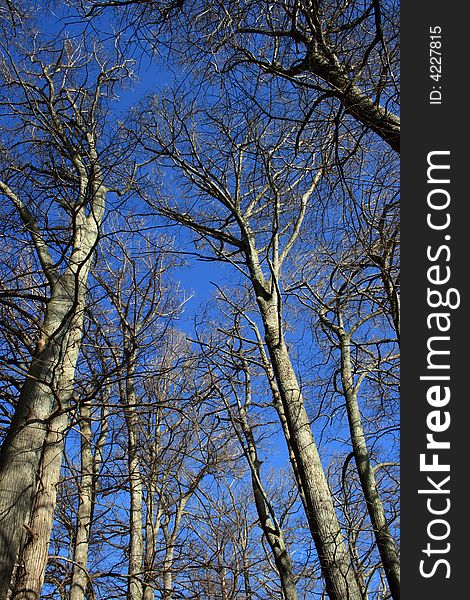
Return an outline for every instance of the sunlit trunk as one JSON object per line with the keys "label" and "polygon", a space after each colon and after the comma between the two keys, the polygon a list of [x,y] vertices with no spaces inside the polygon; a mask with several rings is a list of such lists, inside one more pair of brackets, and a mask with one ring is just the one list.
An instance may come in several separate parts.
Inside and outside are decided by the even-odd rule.
{"label": "sunlit trunk", "polygon": [[293,466],[296,478],[300,485],[303,493],[302,498],[308,523],[317,551],[325,583],[325,589],[331,600],[361,600],[361,595],[353,567],[332,501],[331,493],[316,446],[299,384],[291,362],[281,327],[281,316],[279,310],[279,299],[277,293],[267,293],[264,287],[265,283],[262,278],[259,267],[254,260],[250,268],[265,332],[265,342],[273,368],[290,438],[289,442],[296,460]]}
{"label": "sunlit trunk", "polygon": [[382,501],[380,497],[368,449],[357,398],[357,390],[354,381],[351,364],[350,341],[349,336],[340,333],[341,367],[342,382],[346,403],[352,446],[356,465],[377,544],[392,597],[396,600],[400,598],[400,565],[397,547],[389,529]]}

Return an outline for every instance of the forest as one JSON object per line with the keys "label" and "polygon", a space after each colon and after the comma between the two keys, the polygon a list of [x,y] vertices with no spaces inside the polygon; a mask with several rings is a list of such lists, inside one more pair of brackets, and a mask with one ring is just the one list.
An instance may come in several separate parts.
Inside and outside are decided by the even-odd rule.
{"label": "forest", "polygon": [[399,542],[399,371],[400,349],[399,242],[399,4],[397,0],[109,0],[54,1],[0,0],[0,600],[398,600],[400,595]]}

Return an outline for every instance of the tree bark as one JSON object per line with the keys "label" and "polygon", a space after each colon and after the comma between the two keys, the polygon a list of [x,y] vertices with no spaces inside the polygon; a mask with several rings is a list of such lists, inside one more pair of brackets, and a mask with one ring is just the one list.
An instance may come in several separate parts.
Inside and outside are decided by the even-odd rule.
{"label": "tree bark", "polygon": [[136,412],[136,397],[134,383],[133,363],[131,364],[126,375],[124,404],[125,402],[125,413],[128,432],[128,464],[130,495],[130,533],[129,556],[129,579],[128,600],[142,600],[143,594],[143,586],[142,581],[144,558],[143,529],[143,497],[140,464],[138,453],[138,416]]}
{"label": "tree bark", "polygon": [[342,68],[336,60],[323,57],[314,50],[309,50],[305,63],[310,70],[328,83],[334,93],[341,101],[346,111],[366,127],[374,132],[396,152],[400,153],[400,119],[361,91],[357,85],[344,73]]}
{"label": "tree bark", "polygon": [[345,397],[352,445],[355,461],[368,511],[372,524],[377,544],[391,594],[394,600],[400,600],[400,566],[397,548],[389,529],[383,505],[379,494],[373,468],[371,464],[357,398],[357,388],[354,383],[351,365],[350,338],[341,328],[338,333],[340,341],[341,359],[341,370],[342,384]]}
{"label": "tree bark", "polygon": [[[276,382],[276,377],[262,341],[260,333],[257,325],[253,323],[258,347],[261,357],[263,365],[269,384],[273,400],[273,405],[277,413],[282,429],[288,451],[290,461],[293,468],[294,474],[299,472],[296,461],[296,457],[291,444],[290,437],[290,433],[282,402]],[[303,505],[305,505],[305,499],[301,480],[296,480],[297,486]]]}
{"label": "tree bark", "polygon": [[[251,379],[248,365],[243,357],[239,356],[243,364],[245,376],[245,404],[238,403],[238,417],[245,442],[242,444],[250,467],[252,486],[256,508],[261,528],[273,554],[285,600],[298,600],[291,561],[282,530],[264,489],[261,479],[260,463],[255,440],[252,429],[248,421],[247,407],[251,402]],[[245,577],[245,587],[250,590],[249,577]],[[231,414],[232,423],[236,429],[235,418]]]}
{"label": "tree bark", "polygon": [[[98,240],[99,228],[104,212],[105,189],[98,185],[93,202],[93,208],[87,217],[82,210],[76,217],[73,249],[65,272],[51,281],[51,297],[49,301],[40,339],[25,382],[21,390],[11,425],[0,452],[0,597],[6,597],[15,563],[22,553],[37,487],[41,457],[53,409],[66,410],[72,394],[75,369],[80,345],[87,280],[94,248]],[[38,580],[37,587],[41,587],[43,583]],[[33,591],[40,595],[40,588]],[[50,480],[55,481],[52,474]]]}
{"label": "tree bark", "polygon": [[252,235],[246,230],[247,259],[250,275],[264,327],[266,345],[272,365],[290,437],[289,442],[296,460],[292,465],[296,478],[303,493],[302,498],[310,531],[315,544],[325,583],[325,590],[331,600],[362,600],[354,569],[334,507],[328,483],[321,462],[300,388],[283,336],[281,299],[278,286],[279,264],[276,256],[272,265],[270,281],[266,281],[261,268]]}
{"label": "tree bark", "polygon": [[160,522],[161,514],[159,508],[157,515],[154,514],[155,508],[153,482],[150,482],[147,490],[146,511],[145,534],[145,553],[143,595],[143,600],[155,600],[155,590],[153,574],[155,559],[155,548],[158,532],[160,528]]}
{"label": "tree bark", "polygon": [[265,330],[265,341],[273,368],[290,436],[290,443],[295,459],[295,475],[301,485],[305,510],[309,526],[317,551],[325,583],[325,590],[331,600],[361,600],[361,595],[354,571],[332,501],[331,494],[314,439],[299,384],[292,365],[282,332],[278,296],[276,292],[266,293],[266,281],[263,281],[259,266],[252,261],[250,269]]}
{"label": "tree bark", "polygon": [[29,536],[21,557],[21,564],[14,585],[12,600],[36,600],[40,599],[47,563],[49,542],[53,524],[54,512],[61,469],[68,419],[67,409],[72,394],[75,370],[81,340],[85,299],[85,286],[81,285],[80,296],[76,301],[75,311],[76,315],[70,330],[68,342],[68,353],[65,353],[61,376],[57,386],[57,390],[54,408],[63,411],[53,419],[48,429],[41,460],[38,484],[28,528]]}
{"label": "tree bark", "polygon": [[[260,464],[252,431],[246,419],[246,415],[241,412],[241,418],[242,426],[247,444],[247,452],[252,473],[251,474],[252,485],[256,508],[261,527],[271,549],[278,572],[281,585],[284,595],[285,600],[298,600],[294,576],[292,570],[292,565],[287,547],[285,541],[283,532],[268,503],[265,491],[260,478]],[[247,584],[249,587],[249,580]]]}
{"label": "tree bark", "polygon": [[[174,545],[172,537],[167,534],[165,536],[167,545],[164,559],[162,573],[163,583],[162,600],[172,600],[173,596],[173,578],[172,569],[174,557]],[[164,532],[166,532],[167,526],[163,524],[162,528]]]}
{"label": "tree bark", "polygon": [[107,436],[106,411],[105,405],[102,407],[101,418],[101,429],[94,453],[93,449],[93,435],[91,423],[92,416],[91,403],[86,401],[80,407],[81,460],[81,470],[79,488],[79,500],[73,558],[72,578],[69,596],[70,600],[84,600],[87,588],[90,582],[87,570],[90,538],[96,494],[96,478],[99,472],[101,461],[101,453]]}
{"label": "tree bark", "polygon": [[52,412],[56,396],[66,405],[72,392],[73,374],[78,354],[78,346],[71,332],[75,326],[81,330],[82,315],[75,306],[75,281],[72,273],[56,283],[56,289],[50,301],[41,340],[45,347],[33,360],[27,379],[21,390],[13,420],[1,450],[0,459],[0,597],[6,595],[15,560],[20,557],[36,491],[40,462],[48,427],[48,420]]}
{"label": "tree bark", "polygon": [[22,559],[18,568],[11,600],[39,600],[46,570],[50,536],[53,524],[53,519],[61,468],[63,451],[68,419],[66,414],[62,413],[51,422],[46,438],[40,464],[38,488],[35,495],[32,513],[28,528],[28,536],[23,550]]}
{"label": "tree bark", "polygon": [[297,379],[290,360],[284,340],[276,324],[277,318],[273,319],[265,312],[266,342],[276,375],[291,439],[291,445],[296,456],[297,476],[302,483],[306,505],[306,514],[312,536],[314,540],[326,585],[326,590],[331,600],[360,600],[361,596],[350,559],[332,501],[331,494],[312,433],[310,423]]}
{"label": "tree bark", "polygon": [[173,569],[175,545],[182,518],[188,501],[192,493],[192,491],[180,498],[177,506],[174,523],[170,533],[167,522],[162,523],[162,530],[164,534],[166,545],[165,554],[163,564],[163,585],[162,600],[173,600]]}

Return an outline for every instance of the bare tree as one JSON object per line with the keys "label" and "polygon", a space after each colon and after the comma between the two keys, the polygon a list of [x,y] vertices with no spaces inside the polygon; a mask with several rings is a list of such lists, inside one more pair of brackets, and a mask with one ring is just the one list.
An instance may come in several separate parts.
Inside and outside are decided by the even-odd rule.
{"label": "bare tree", "polygon": [[[322,329],[330,346],[339,353],[339,365],[335,365],[339,381],[337,386],[335,373],[332,382],[336,392],[340,392],[345,401],[352,451],[362,490],[391,595],[394,599],[400,597],[400,574],[398,548],[391,531],[375,475],[375,469],[368,440],[370,433],[365,430],[359,398],[362,392],[365,396],[375,394],[386,406],[397,393],[399,348],[399,307],[396,276],[396,262],[397,234],[394,205],[384,200],[384,208],[376,207],[379,236],[372,220],[364,218],[365,210],[361,212],[359,239],[356,230],[349,247],[346,238],[342,237],[342,246],[336,250],[323,248],[323,256],[319,255],[317,261],[305,266],[297,283],[290,288],[303,307],[311,310],[317,315]],[[385,408],[387,419],[393,419],[395,411]]]}
{"label": "bare tree", "polygon": [[[276,117],[266,102],[268,96],[261,93],[263,76],[288,82],[288,91],[296,90],[298,105],[302,107],[303,117],[298,121],[300,130],[309,122],[317,120],[321,110],[334,113],[332,118],[343,133],[354,128],[354,122],[360,126],[355,139],[360,139],[365,131],[370,130],[397,153],[400,147],[400,121],[398,109],[399,48],[399,3],[376,0],[366,3],[355,0],[346,4],[337,1],[317,0],[245,0],[241,1],[197,0],[126,0],[119,2],[108,0],[91,0],[83,4],[87,18],[99,16],[108,8],[114,8],[118,26],[124,33],[130,26],[133,40],[140,40],[144,50],[162,52],[162,46],[168,46],[170,55],[180,54],[185,64],[209,79],[216,72],[232,78],[229,85],[248,95],[272,117]],[[284,112],[283,118],[295,119],[295,115]],[[244,79],[240,86],[240,73]]]}
{"label": "bare tree", "polygon": [[[40,465],[46,449],[56,453],[63,438],[64,415],[72,394],[75,367],[79,351],[88,276],[105,209],[107,169],[110,165],[103,154],[104,130],[104,102],[112,96],[115,83],[128,75],[128,63],[110,64],[101,57],[99,49],[66,40],[60,48],[41,47],[41,40],[37,37],[32,40],[23,39],[24,47],[2,48],[2,91],[3,128],[0,191],[11,207],[11,216],[29,237],[35,254],[45,292],[42,297],[45,309],[39,335],[17,401],[14,415],[3,443],[0,456],[0,595],[6,595],[14,565],[26,540],[42,547],[32,553],[40,563],[30,567],[25,563],[18,584],[25,592],[39,596],[45,565],[60,458],[56,459],[48,482],[43,470],[39,491],[46,497],[37,502],[33,517],[33,529],[29,526],[40,468],[50,464],[49,458]],[[48,432],[55,438],[51,444],[44,445]],[[9,146],[12,135],[18,135],[17,144]]]}
{"label": "bare tree", "polygon": [[[0,79],[0,243],[0,392],[7,400],[0,409],[0,592],[9,600],[126,598],[130,600],[193,598],[306,600],[315,594],[335,600],[399,597],[396,421],[397,375],[400,323],[398,260],[397,164],[399,147],[397,2],[317,0],[82,0],[77,7],[67,2],[54,39],[35,32],[27,14],[47,8],[20,0],[0,5]],[[181,254],[217,265],[217,297],[213,305],[198,309],[193,325],[180,315],[186,300],[174,278]],[[119,109],[135,99],[120,92],[133,75],[133,62],[122,57],[147,52],[153,73],[184,64],[169,85],[119,117]],[[172,227],[178,241],[146,231]],[[269,453],[281,438],[282,467]]]}
{"label": "bare tree", "polygon": [[202,359],[211,375],[211,386],[227,411],[230,422],[249,466],[254,499],[260,526],[268,543],[273,556],[285,600],[298,600],[292,562],[280,522],[262,480],[260,455],[250,413],[253,395],[252,372],[254,362],[256,365],[257,345],[251,344],[251,352],[244,348],[244,337],[240,322],[242,309],[238,306],[233,316],[234,322],[230,329],[228,338],[219,340],[201,341]]}
{"label": "bare tree", "polygon": [[362,371],[355,382],[351,355],[352,335],[369,317],[365,317],[363,322],[359,322],[350,330],[345,329],[343,317],[340,310],[336,324],[327,318],[327,308],[323,307],[321,311],[321,318],[326,327],[336,335],[341,355],[341,379],[346,405],[351,436],[351,440],[355,461],[377,542],[392,597],[398,599],[400,595],[400,570],[398,550],[389,528],[387,519],[378,489],[367,443],[358,402],[358,395],[361,383],[368,372],[362,364]]}
{"label": "bare tree", "polygon": [[189,567],[184,540],[192,505],[205,480],[224,470],[226,464],[233,461],[230,437],[220,430],[218,421],[207,410],[204,398],[207,392],[196,370],[195,358],[181,333],[175,332],[171,339],[167,340],[166,348],[161,348],[161,365],[164,375],[147,381],[147,398],[150,404],[154,403],[155,409],[141,420],[141,447],[147,520],[145,524],[145,550],[144,599],[153,598],[156,590],[167,600],[177,598],[180,587],[179,574]]}
{"label": "bare tree", "polygon": [[[102,353],[101,338],[93,327],[88,326],[85,332],[83,358],[87,365],[90,377],[82,381],[78,395],[78,414],[77,418],[80,436],[80,468],[77,485],[78,493],[78,504],[73,542],[72,567],[69,596],[70,600],[83,600],[92,585],[92,581],[88,572],[88,562],[91,534],[94,523],[95,511],[99,482],[99,475],[103,460],[103,455],[108,436],[108,402],[112,389],[112,374],[106,360],[106,354]],[[96,313],[92,317],[88,310],[90,323],[96,322]]]}
{"label": "bare tree", "polygon": [[[116,356],[116,370],[120,372],[118,384],[120,402],[123,407],[128,437],[128,464],[130,499],[129,591],[128,600],[142,600],[144,592],[143,580],[144,564],[143,512],[143,491],[145,486],[142,480],[141,464],[139,414],[141,379],[150,376],[148,369],[146,374],[142,373],[143,364],[139,357],[148,352],[149,348],[160,344],[168,324],[179,315],[184,299],[168,280],[167,273],[173,266],[168,254],[156,251],[154,243],[147,242],[147,247],[142,249],[141,257],[132,256],[126,248],[124,241],[116,240],[101,259],[107,271],[96,275],[116,314],[120,330],[120,338],[111,340],[114,347],[119,349]],[[160,376],[154,372],[153,377]]]}
{"label": "bare tree", "polygon": [[[295,456],[296,476],[303,493],[306,514],[321,564],[327,592],[331,598],[359,598],[360,594],[331,498],[330,492],[313,436],[300,385],[291,361],[284,335],[281,288],[283,267],[299,235],[305,216],[310,210],[324,170],[324,161],[319,155],[317,165],[312,151],[305,150],[298,163],[292,164],[286,145],[293,134],[290,128],[273,133],[270,126],[255,116],[235,115],[231,118],[218,113],[216,107],[211,107],[210,112],[190,104],[175,104],[169,99],[161,103],[151,102],[147,113],[143,115],[142,143],[145,149],[180,174],[191,199],[184,205],[153,199],[153,204],[161,214],[194,231],[212,250],[217,259],[232,263],[250,281],[264,329],[264,339],[274,373],[290,436],[289,441]],[[198,134],[197,123],[204,127],[205,136]],[[197,209],[193,200],[195,193],[198,197]]]}

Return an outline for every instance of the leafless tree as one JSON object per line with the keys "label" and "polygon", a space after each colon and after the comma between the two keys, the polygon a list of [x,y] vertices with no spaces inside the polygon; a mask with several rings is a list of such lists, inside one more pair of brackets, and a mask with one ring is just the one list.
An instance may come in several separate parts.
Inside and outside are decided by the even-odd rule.
{"label": "leafless tree", "polygon": [[181,55],[183,63],[208,78],[216,72],[230,79],[230,85],[251,96],[254,101],[273,117],[294,118],[289,112],[278,114],[272,112],[263,92],[263,78],[282,80],[288,83],[283,93],[294,93],[302,114],[298,126],[302,130],[308,122],[317,120],[320,113],[325,110],[343,133],[355,129],[354,123],[359,125],[355,138],[360,141],[365,131],[371,131],[396,152],[400,150],[400,121],[398,109],[399,48],[398,3],[375,0],[364,3],[355,0],[346,4],[328,0],[251,0],[223,2],[219,0],[127,0],[116,2],[112,0],[90,0],[84,3],[84,13],[87,18],[97,17],[109,8],[113,8],[120,31],[132,30],[132,41],[140,40],[144,51],[162,52],[162,47],[168,46],[170,56]]}
{"label": "leafless tree", "polygon": [[274,130],[259,115],[233,114],[219,114],[216,105],[207,110],[190,102],[179,103],[172,98],[161,101],[151,100],[147,112],[141,116],[143,124],[141,135],[143,148],[181,176],[181,186],[185,186],[187,200],[178,204],[173,197],[168,200],[150,199],[160,214],[196,232],[199,240],[211,249],[214,257],[232,264],[250,281],[264,329],[264,339],[271,363],[290,435],[289,442],[295,456],[295,468],[311,532],[316,544],[327,591],[331,598],[361,597],[333,505],[329,488],[313,436],[300,385],[290,357],[284,334],[281,290],[283,269],[298,236],[306,215],[312,210],[325,167],[328,144],[328,137],[325,142],[326,148],[316,147],[317,155],[306,148],[293,164],[289,150],[293,135],[292,128]]}
{"label": "leafless tree", "polygon": [[[389,526],[391,518],[386,514],[375,475],[380,463],[374,466],[370,446],[371,431],[366,431],[364,424],[365,399],[360,403],[360,395],[376,395],[376,406],[380,400],[383,404],[387,420],[392,423],[396,412],[393,402],[397,396],[399,347],[399,311],[396,256],[397,234],[394,206],[385,200],[383,208],[376,209],[379,235],[371,220],[364,217],[365,211],[360,213],[361,232],[358,239],[356,230],[349,247],[344,236],[341,246],[335,250],[324,248],[314,263],[307,264],[298,276],[298,283],[290,288],[290,292],[297,297],[303,307],[311,310],[317,315],[320,326],[316,332],[323,331],[329,344],[339,355],[338,363],[333,363],[336,371],[332,381],[334,388],[344,398],[352,450],[351,456],[355,462],[368,512],[392,598],[400,598],[400,577],[398,549]],[[381,419],[382,427],[386,423]]]}
{"label": "leafless tree", "polygon": [[272,502],[267,493],[261,474],[261,463],[254,423],[250,414],[253,398],[252,369],[257,357],[257,345],[251,343],[251,353],[244,348],[240,311],[234,314],[234,322],[228,337],[204,342],[200,341],[202,348],[203,362],[207,364],[208,371],[211,375],[211,386],[225,409],[234,432],[249,466],[254,499],[260,526],[268,543],[273,556],[285,600],[297,600],[296,583],[291,560],[284,533]]}
{"label": "leafless tree", "polygon": [[[86,0],[62,3],[64,13],[47,36],[39,34],[45,2],[36,6],[21,0],[0,4],[0,114],[0,392],[6,399],[0,412],[0,597],[23,600],[44,598],[153,600],[182,598],[307,600],[314,594],[334,600],[399,599],[398,539],[397,412],[400,327],[397,163],[399,146],[397,2],[317,0]],[[195,309],[193,325],[182,312],[187,300],[177,280],[181,254],[194,265],[197,260],[214,264],[215,302]],[[120,107],[136,101],[122,89],[134,78],[131,57],[146,52],[152,72],[178,67],[171,82],[118,117]],[[277,443],[285,465],[269,455]]]}
{"label": "leafless tree", "polygon": [[[106,139],[105,106],[118,82],[129,75],[129,64],[109,62],[103,58],[97,46],[66,40],[60,47],[44,45],[39,36],[29,38],[24,34],[19,39],[22,45],[3,46],[1,59],[2,95],[2,147],[0,193],[8,205],[9,219],[29,237],[41,290],[37,297],[44,307],[36,344],[25,372],[12,420],[2,446],[0,457],[0,594],[6,595],[14,565],[25,543],[41,545],[33,552],[35,565],[24,564],[16,585],[39,597],[47,553],[47,542],[52,524],[51,509],[54,504],[58,467],[49,480],[43,470],[39,481],[39,471],[52,462],[43,455],[52,451],[57,457],[52,460],[60,468],[60,448],[66,411],[72,394],[75,366],[79,350],[88,276],[104,213],[107,191],[113,184],[109,177],[110,157],[105,148],[112,140]],[[44,445],[47,436],[56,438]],[[16,144],[11,144],[12,136],[17,136]]]}
{"label": "leafless tree", "polygon": [[[107,251],[101,253],[101,260],[105,268],[96,276],[114,310],[120,331],[118,339],[112,338],[117,371],[121,374],[118,381],[119,398],[123,408],[128,438],[128,469],[130,498],[129,600],[141,600],[144,596],[143,576],[144,564],[143,509],[143,494],[145,486],[142,480],[140,419],[139,406],[142,400],[138,392],[142,385],[139,381],[150,375],[148,366],[146,374],[142,372],[143,363],[140,357],[148,353],[149,348],[156,347],[162,342],[165,330],[178,315],[184,300],[176,288],[172,289],[166,274],[173,265],[167,253],[159,252],[148,242],[139,256],[132,256],[123,241],[117,240],[112,245],[108,244]],[[165,377],[165,372],[154,373],[152,377]],[[171,372],[171,362],[167,367]]]}

